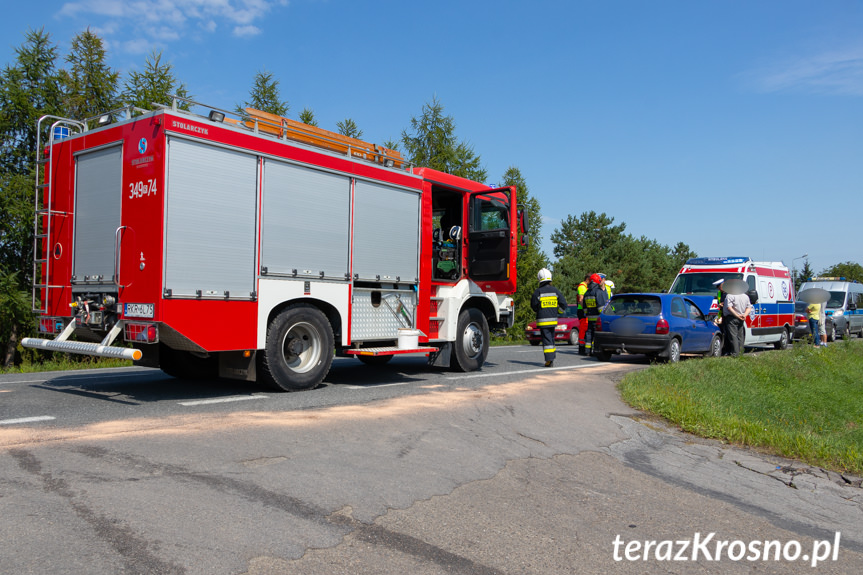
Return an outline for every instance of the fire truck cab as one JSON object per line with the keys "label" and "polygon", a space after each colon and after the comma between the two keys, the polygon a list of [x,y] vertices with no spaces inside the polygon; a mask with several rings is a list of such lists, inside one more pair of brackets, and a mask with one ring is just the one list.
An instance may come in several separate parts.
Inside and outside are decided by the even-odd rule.
{"label": "fire truck cab", "polygon": [[[58,334],[54,339],[28,338],[21,342],[26,347],[131,359],[179,377],[225,377],[263,381],[280,390],[312,389],[324,380],[335,353],[381,364],[398,354],[428,354],[430,363],[465,371],[480,369],[488,352],[489,329],[512,326],[518,232],[521,228],[514,187],[496,188],[430,169],[412,166],[395,151],[251,109],[240,119],[229,119],[230,112],[211,108],[207,116],[183,110],[182,101],[152,112],[128,107],[85,122],[48,116],[40,120],[40,135],[48,126],[47,144],[40,145],[33,300],[43,334]],[[122,335],[126,348],[110,345]],[[186,101],[193,110],[202,106]]]}

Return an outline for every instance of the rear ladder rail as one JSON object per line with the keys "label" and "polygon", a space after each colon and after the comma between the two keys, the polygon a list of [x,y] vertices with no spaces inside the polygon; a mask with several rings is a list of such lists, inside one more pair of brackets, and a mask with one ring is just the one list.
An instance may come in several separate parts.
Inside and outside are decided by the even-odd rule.
{"label": "rear ladder rail", "polygon": [[[54,142],[74,134],[86,131],[86,124],[75,120],[45,114],[37,121],[37,135],[35,177],[34,211],[33,281],[31,299],[32,312],[47,314],[50,290],[63,286],[52,284],[51,269],[50,244],[53,218],[72,216],[72,212],[53,210],[53,184],[54,180],[52,156]],[[48,121],[53,121],[48,132],[47,154],[43,154],[44,150],[41,141],[43,123]]]}

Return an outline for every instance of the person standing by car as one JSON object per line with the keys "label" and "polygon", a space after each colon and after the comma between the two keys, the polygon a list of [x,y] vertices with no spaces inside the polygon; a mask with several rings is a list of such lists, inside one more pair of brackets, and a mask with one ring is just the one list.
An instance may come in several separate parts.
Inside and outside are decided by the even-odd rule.
{"label": "person standing by car", "polygon": [[744,351],[745,337],[745,319],[753,310],[749,297],[745,293],[741,294],[726,294],[722,323],[725,334],[727,349],[732,356],[738,356]]}
{"label": "person standing by car", "polygon": [[819,346],[820,338],[820,329],[819,325],[820,321],[821,303],[809,303],[806,308],[809,329],[812,336],[812,341],[815,346]]}
{"label": "person standing by car", "polygon": [[531,299],[531,307],[536,314],[537,319],[536,324],[540,331],[545,363],[545,367],[552,367],[556,355],[555,338],[555,332],[558,322],[559,308],[565,310],[567,306],[566,299],[558,289],[551,285],[552,277],[551,272],[543,267],[538,273],[539,286],[534,292]]}
{"label": "person standing by car", "polygon": [[589,284],[590,282],[590,274],[586,274],[582,282],[578,284],[576,289],[577,293],[577,316],[579,320],[578,324],[579,334],[578,343],[579,347],[578,351],[579,355],[586,355],[585,339],[588,325],[588,321],[583,308],[583,300]]}
{"label": "person standing by car", "polygon": [[827,301],[820,305],[820,312],[819,323],[820,331],[819,329],[821,343],[819,344],[823,347],[827,347],[827,334],[826,313]]}
{"label": "person standing by car", "polygon": [[602,278],[597,274],[590,275],[590,282],[584,297],[584,309],[588,324],[585,340],[586,355],[592,355],[592,350],[596,323],[602,310],[608,301],[607,293],[605,289],[602,285]]}

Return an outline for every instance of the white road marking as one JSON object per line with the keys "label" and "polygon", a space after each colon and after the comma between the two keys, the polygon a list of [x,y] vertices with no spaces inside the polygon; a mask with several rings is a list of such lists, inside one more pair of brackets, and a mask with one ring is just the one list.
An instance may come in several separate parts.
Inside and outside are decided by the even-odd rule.
{"label": "white road marking", "polygon": [[597,364],[588,364],[555,368],[542,368],[502,372],[484,373],[480,374],[468,375],[457,377],[450,377],[444,378],[450,380],[459,380],[464,379],[488,377],[512,375],[541,372],[549,373],[556,371],[568,370],[584,368],[597,367],[608,364],[595,363]]}
{"label": "white road marking", "polygon": [[212,399],[183,402],[179,402],[179,405],[186,406],[193,406],[213,404],[233,402],[258,399],[268,399],[270,396],[260,395],[256,395],[252,396],[237,396]]}
{"label": "white road marking", "polygon": [[413,382],[397,382],[399,383],[383,384],[370,384],[365,386],[357,385],[345,385],[344,387],[348,389],[372,389],[384,387],[395,386],[407,385]]}
{"label": "white road marking", "polygon": [[16,419],[0,420],[0,425],[11,425],[28,423],[44,421],[55,420],[56,418],[52,416],[37,416],[35,417],[20,418]]}

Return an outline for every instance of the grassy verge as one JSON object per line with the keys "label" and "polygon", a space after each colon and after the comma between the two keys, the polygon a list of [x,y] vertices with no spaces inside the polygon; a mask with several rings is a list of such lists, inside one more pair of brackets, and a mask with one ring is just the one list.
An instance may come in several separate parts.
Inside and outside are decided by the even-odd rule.
{"label": "grassy verge", "polygon": [[82,356],[71,359],[67,357],[60,357],[58,353],[58,357],[41,362],[25,362],[18,366],[9,368],[4,368],[0,367],[0,374],[19,373],[30,373],[54,371],[79,370],[102,368],[106,368],[125,367],[133,365],[132,361],[128,360]]}
{"label": "grassy verge", "polygon": [[863,475],[863,345],[855,341],[833,343],[827,348],[799,345],[788,351],[746,355],[742,357],[686,361],[673,365],[658,366],[628,374],[619,385],[623,399],[634,407],[657,414],[675,423],[683,430],[702,436],[764,449],[776,454],[834,470]]}

